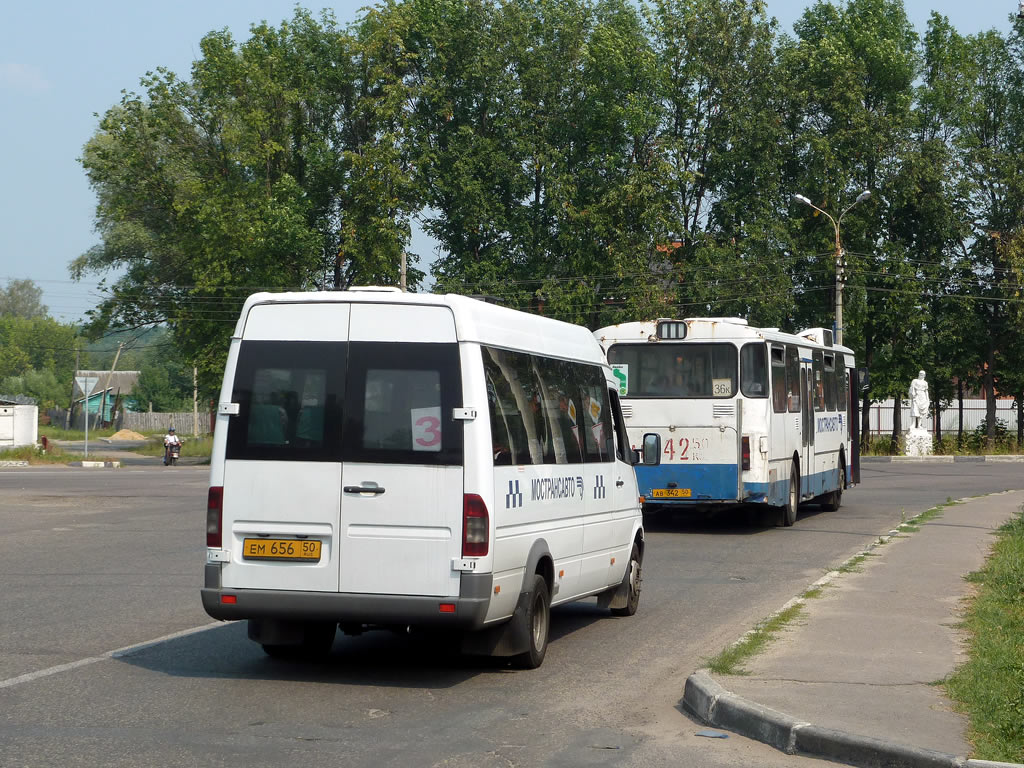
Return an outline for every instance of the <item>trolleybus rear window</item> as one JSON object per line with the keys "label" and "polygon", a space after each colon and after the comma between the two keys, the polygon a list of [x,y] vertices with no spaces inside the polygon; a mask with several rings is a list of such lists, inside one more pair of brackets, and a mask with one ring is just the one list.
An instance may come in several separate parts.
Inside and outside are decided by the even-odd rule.
{"label": "trolleybus rear window", "polygon": [[615,344],[608,350],[608,360],[618,372],[626,377],[625,397],[722,398],[732,398],[737,392],[737,350],[734,345],[722,343],[662,343],[655,344]]}

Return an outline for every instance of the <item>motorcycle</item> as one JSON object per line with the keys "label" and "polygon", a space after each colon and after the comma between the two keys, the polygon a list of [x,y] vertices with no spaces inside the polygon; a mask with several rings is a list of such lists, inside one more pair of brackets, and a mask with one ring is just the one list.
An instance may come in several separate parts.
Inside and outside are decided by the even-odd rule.
{"label": "motorcycle", "polygon": [[174,465],[177,461],[180,455],[180,443],[173,443],[165,445],[164,465],[167,466]]}

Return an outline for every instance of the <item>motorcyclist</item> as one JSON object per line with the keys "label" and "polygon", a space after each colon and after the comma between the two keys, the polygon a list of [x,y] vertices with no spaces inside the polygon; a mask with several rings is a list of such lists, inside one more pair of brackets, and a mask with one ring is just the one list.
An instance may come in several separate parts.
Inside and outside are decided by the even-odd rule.
{"label": "motorcyclist", "polygon": [[180,438],[176,434],[174,427],[170,427],[167,434],[164,437],[165,454],[164,455],[164,464],[168,465],[171,446],[178,446],[179,450],[182,442]]}

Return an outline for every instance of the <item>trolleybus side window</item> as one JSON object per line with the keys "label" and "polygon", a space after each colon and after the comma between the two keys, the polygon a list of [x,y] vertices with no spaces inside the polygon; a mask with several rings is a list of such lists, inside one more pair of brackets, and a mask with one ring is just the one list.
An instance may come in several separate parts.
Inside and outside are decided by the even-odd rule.
{"label": "trolleybus side window", "polygon": [[766,398],[768,394],[766,352],[767,348],[765,344],[760,342],[746,344],[740,349],[741,392],[745,397],[756,398]]}
{"label": "trolleybus side window", "polygon": [[793,346],[786,346],[786,375],[788,410],[792,413],[801,413],[801,393],[802,389],[800,375],[801,371],[798,347]]}
{"label": "trolleybus side window", "polygon": [[773,405],[773,410],[778,413],[784,413],[787,409],[786,372],[784,354],[784,347],[774,346],[771,349],[771,378]]}
{"label": "trolleybus side window", "polygon": [[823,353],[815,350],[812,354],[812,360],[813,382],[812,386],[813,410],[817,412],[825,410],[825,385],[823,363]]}
{"label": "trolleybus side window", "polygon": [[831,411],[836,411],[836,378],[835,357],[831,354],[824,355],[825,399],[826,410]]}

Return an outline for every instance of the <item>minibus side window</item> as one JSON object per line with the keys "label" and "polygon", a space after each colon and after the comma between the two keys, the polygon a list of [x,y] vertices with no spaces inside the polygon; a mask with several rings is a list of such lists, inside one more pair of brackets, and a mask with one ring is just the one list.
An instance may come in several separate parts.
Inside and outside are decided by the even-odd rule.
{"label": "minibus side window", "polygon": [[581,435],[575,424],[582,418],[582,405],[575,384],[574,363],[523,353],[484,347],[482,351],[492,435],[492,446],[495,465],[562,464],[582,462]]}
{"label": "minibus side window", "polygon": [[531,356],[540,382],[542,399],[547,431],[552,437],[544,463],[566,464],[583,462],[582,449],[578,426],[581,413],[579,398],[575,391],[574,364],[556,359]]}
{"label": "minibus side window", "polygon": [[507,371],[507,361],[502,357],[508,353],[498,350],[482,348],[492,439],[493,460],[495,466],[509,466],[515,464],[530,464],[529,443],[524,420],[518,404],[517,398],[499,360],[505,362]]}
{"label": "minibus side window", "polygon": [[596,366],[580,365],[577,369],[583,412],[579,419],[579,428],[583,435],[584,445],[584,458],[586,462],[608,462],[614,459],[614,439],[612,431],[611,412],[607,388],[602,369]]}

